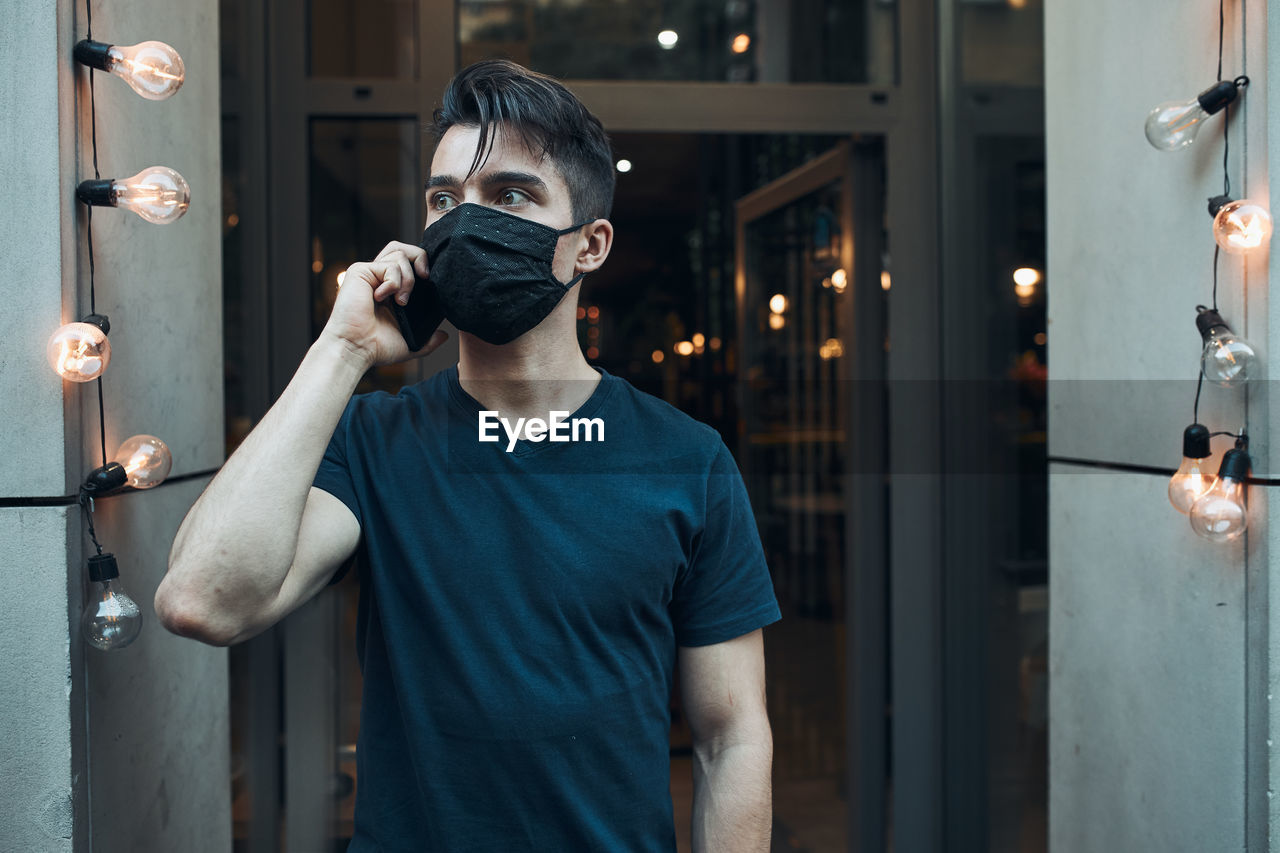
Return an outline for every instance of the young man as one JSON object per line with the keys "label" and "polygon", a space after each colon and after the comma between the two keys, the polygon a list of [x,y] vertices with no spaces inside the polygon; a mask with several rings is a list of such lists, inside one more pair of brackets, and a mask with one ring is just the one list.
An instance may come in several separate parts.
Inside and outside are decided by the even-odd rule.
{"label": "young man", "polygon": [[[714,431],[584,361],[575,337],[579,279],[604,263],[612,242],[613,157],[600,124],[561,84],[508,62],[472,65],[452,80],[434,125],[439,138],[427,187],[427,224],[421,247],[391,242],[374,261],[351,266],[326,327],[279,400],[206,489],[179,529],[154,606],[167,629],[211,644],[237,643],[269,627],[323,588],[358,550],[362,584],[359,648],[364,679],[353,851],[672,851],[675,847],[669,784],[669,692],[676,660],[695,745],[694,850],[745,853],[769,849],[771,737],[765,710],[761,628],[780,616],[737,466]],[[459,364],[396,394],[350,395],[368,368],[428,353],[445,339],[438,331],[421,353],[410,353],[382,303],[406,299],[428,269],[448,317],[460,331]],[[498,441],[482,441],[485,411],[522,426],[488,430]],[[586,421],[586,430],[557,429],[571,440],[549,441],[551,423]]]}

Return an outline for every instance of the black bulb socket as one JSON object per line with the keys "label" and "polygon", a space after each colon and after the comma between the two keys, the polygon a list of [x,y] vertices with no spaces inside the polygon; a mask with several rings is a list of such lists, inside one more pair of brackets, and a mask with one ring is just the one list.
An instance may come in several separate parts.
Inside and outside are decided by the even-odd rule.
{"label": "black bulb socket", "polygon": [[89,497],[99,497],[115,491],[123,487],[127,481],[127,473],[123,465],[114,461],[91,471],[82,485],[82,489]]}
{"label": "black bulb socket", "polygon": [[83,181],[76,188],[76,198],[83,203],[90,206],[117,206],[117,195],[113,187],[114,179],[91,179]]}
{"label": "black bulb socket", "polygon": [[1200,307],[1196,317],[1196,326],[1203,340],[1207,341],[1210,333],[1216,329],[1224,329],[1230,332],[1231,330],[1217,310]]}
{"label": "black bulb socket", "polygon": [[1210,115],[1216,114],[1235,100],[1238,94],[1239,87],[1236,81],[1228,80],[1221,80],[1199,94],[1197,100],[1201,107]]}
{"label": "black bulb socket", "polygon": [[86,323],[98,327],[104,334],[109,334],[110,330],[110,324],[108,316],[95,313],[82,318],[79,322]]}
{"label": "black bulb socket", "polygon": [[1196,422],[1186,428],[1183,435],[1183,456],[1187,458],[1202,459],[1209,457],[1211,453],[1210,433],[1207,427]]}
{"label": "black bulb socket", "polygon": [[1210,217],[1216,217],[1219,211],[1225,206],[1235,200],[1228,195],[1220,195],[1208,199],[1208,210]]}
{"label": "black bulb socket", "polygon": [[116,559],[112,553],[104,553],[91,556],[88,560],[88,571],[91,582],[102,582],[111,580],[119,577],[118,565]]}
{"label": "black bulb socket", "polygon": [[109,71],[114,60],[110,57],[109,52],[113,45],[87,39],[78,42],[73,49],[73,56],[76,61],[88,67],[99,70]]}
{"label": "black bulb socket", "polygon": [[1218,474],[1219,478],[1231,478],[1237,481],[1244,481],[1249,475],[1251,467],[1251,460],[1247,451],[1239,448],[1233,448],[1224,454]]}

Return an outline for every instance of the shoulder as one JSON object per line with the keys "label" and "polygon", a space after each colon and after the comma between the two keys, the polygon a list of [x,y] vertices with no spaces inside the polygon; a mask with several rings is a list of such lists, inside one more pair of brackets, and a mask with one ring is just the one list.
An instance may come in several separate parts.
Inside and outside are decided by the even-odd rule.
{"label": "shoulder", "polygon": [[624,378],[610,375],[607,380],[616,384],[612,393],[614,410],[626,418],[628,427],[638,441],[655,450],[665,448],[664,455],[687,460],[698,460],[697,469],[708,474],[720,464],[720,456],[731,458],[719,432],[712,427],[694,418],[663,400],[637,388]]}

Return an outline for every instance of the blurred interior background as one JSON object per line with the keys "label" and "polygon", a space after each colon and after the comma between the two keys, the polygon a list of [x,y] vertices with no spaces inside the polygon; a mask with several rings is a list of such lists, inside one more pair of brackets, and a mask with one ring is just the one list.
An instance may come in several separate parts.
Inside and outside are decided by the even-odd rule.
{"label": "blurred interior background", "polygon": [[[578,330],[586,358],[719,429],[743,470],[785,618],[766,632],[775,757],[775,849],[801,851],[918,849],[1036,851],[1047,847],[1047,686],[1046,287],[1042,0],[946,0],[938,4],[869,0],[221,0],[224,311],[227,452],[235,448],[281,390],[327,315],[341,273],[392,240],[418,242],[432,142],[423,129],[451,73],[475,60],[503,56],[563,79],[606,123],[617,157],[616,244],[608,264],[583,284]],[[233,833],[236,851],[343,850],[351,832],[360,690],[355,644],[356,573],[282,624],[231,651]],[[686,827],[691,742],[676,702],[670,746],[678,826]],[[456,344],[424,361],[372,371],[361,388],[394,390],[456,359]]]}

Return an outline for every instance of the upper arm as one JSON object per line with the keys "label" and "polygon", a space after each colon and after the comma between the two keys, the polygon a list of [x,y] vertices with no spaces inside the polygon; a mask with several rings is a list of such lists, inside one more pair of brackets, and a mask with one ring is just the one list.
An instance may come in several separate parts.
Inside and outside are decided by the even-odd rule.
{"label": "upper arm", "polygon": [[312,598],[326,586],[335,573],[354,553],[359,541],[361,528],[354,514],[341,500],[322,489],[311,486],[300,524],[294,558],[277,595],[242,636],[238,636],[234,642],[246,639],[266,629]]}
{"label": "upper arm", "polygon": [[749,739],[768,738],[769,732],[765,700],[765,673],[762,630],[758,629],[727,641],[703,646],[679,647],[679,669],[683,706],[693,734],[695,748],[708,747],[712,749]]}

